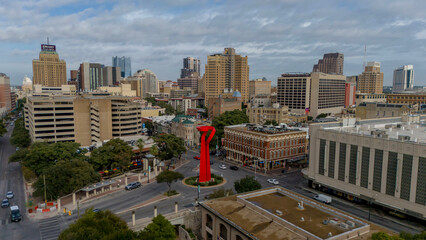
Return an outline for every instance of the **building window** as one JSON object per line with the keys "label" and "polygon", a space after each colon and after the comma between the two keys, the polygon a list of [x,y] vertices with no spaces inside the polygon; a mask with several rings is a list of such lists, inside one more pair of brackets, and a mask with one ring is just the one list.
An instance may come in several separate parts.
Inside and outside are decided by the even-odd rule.
{"label": "building window", "polygon": [[400,198],[409,201],[410,196],[411,184],[411,179],[413,156],[404,154],[403,157],[402,173],[401,180],[401,185]]}
{"label": "building window", "polygon": [[426,205],[426,180],[425,182],[426,176],[426,158],[424,157],[419,157],[418,173],[417,180],[416,195],[415,202],[422,205]]}
{"label": "building window", "polygon": [[345,175],[346,157],[346,144],[344,143],[340,143],[339,158],[339,167],[338,176],[338,180],[343,181],[345,180]]}
{"label": "building window", "polygon": [[318,171],[320,175],[324,175],[325,163],[325,154],[326,140],[322,139],[320,139],[319,159],[319,167]]}
{"label": "building window", "polygon": [[396,181],[397,167],[398,164],[397,163],[398,161],[396,152],[389,152],[388,162],[386,190],[386,194],[389,195],[394,196],[395,194]]}
{"label": "building window", "polygon": [[222,239],[227,240],[227,229],[224,224],[220,224],[220,232],[219,234]]}
{"label": "building window", "polygon": [[360,183],[361,187],[368,188],[368,180],[369,182],[368,176],[369,166],[370,148],[366,147],[362,147],[362,151],[361,168],[361,179]]}
{"label": "building window", "polygon": [[237,234],[235,239],[238,240],[243,240],[241,236],[238,235]]}
{"label": "building window", "polygon": [[211,229],[213,229],[213,221],[212,217],[208,214],[206,214],[206,226]]}
{"label": "building window", "polygon": [[[330,178],[334,178],[335,164],[335,160],[336,142],[334,141],[330,141],[329,152],[329,162],[328,171],[328,175]],[[303,147],[302,150],[303,152]]]}
{"label": "building window", "polygon": [[373,182],[373,190],[379,192],[381,192],[382,171],[383,155],[383,150],[381,150],[375,149],[374,165]]}
{"label": "building window", "polygon": [[357,169],[358,148],[358,146],[356,145],[351,145],[350,153],[349,170],[349,183],[354,184],[356,184]]}

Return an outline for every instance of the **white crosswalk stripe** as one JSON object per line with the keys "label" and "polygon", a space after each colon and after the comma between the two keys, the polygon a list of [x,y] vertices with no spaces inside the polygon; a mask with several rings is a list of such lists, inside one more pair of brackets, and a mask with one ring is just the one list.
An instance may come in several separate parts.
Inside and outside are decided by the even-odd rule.
{"label": "white crosswalk stripe", "polygon": [[59,224],[58,217],[54,217],[45,219],[39,221],[39,227],[41,240],[52,240],[57,239],[60,234],[61,230]]}

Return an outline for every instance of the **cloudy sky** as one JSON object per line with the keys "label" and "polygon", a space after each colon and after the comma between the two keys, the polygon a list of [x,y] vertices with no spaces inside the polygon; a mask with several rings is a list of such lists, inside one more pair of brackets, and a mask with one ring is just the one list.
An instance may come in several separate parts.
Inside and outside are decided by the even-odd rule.
{"label": "cloudy sky", "polygon": [[326,52],[340,52],[345,54],[344,75],[352,75],[361,74],[364,57],[364,45],[367,45],[366,61],[380,61],[385,78],[385,85],[391,85],[393,69],[406,64],[413,64],[415,71],[415,85],[426,85],[426,1],[398,0],[355,0],[351,1],[329,0],[231,0],[227,1],[187,0],[143,0],[137,1],[123,0],[0,0],[0,71],[11,76],[11,84],[21,84],[24,75],[32,76],[32,59],[38,58],[41,43],[45,43],[48,36],[56,46],[60,57],[67,61],[67,74],[72,69],[76,69],[82,61],[96,62],[111,66],[111,56],[130,56],[132,61],[132,71],[145,68],[153,70],[161,80],[176,80],[182,66],[182,58],[189,56],[200,58],[203,68],[208,54],[223,52],[223,47],[234,47],[238,54],[248,55],[250,69],[250,79],[265,77],[275,84],[278,76],[285,72],[311,72],[313,64]]}

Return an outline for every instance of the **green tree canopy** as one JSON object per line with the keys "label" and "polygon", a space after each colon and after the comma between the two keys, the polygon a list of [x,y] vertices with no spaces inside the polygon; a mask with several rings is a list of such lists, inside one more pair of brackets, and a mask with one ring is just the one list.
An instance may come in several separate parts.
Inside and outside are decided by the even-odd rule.
{"label": "green tree canopy", "polygon": [[165,114],[167,115],[171,115],[175,114],[175,111],[171,105],[165,102],[161,101],[160,101],[156,103],[158,104],[157,105],[162,108],[165,108]]}
{"label": "green tree canopy", "polygon": [[261,189],[261,184],[256,180],[255,180],[253,176],[247,176],[235,182],[234,183],[234,187],[237,192],[237,193],[241,193]]}
{"label": "green tree canopy", "polygon": [[402,232],[398,235],[391,236],[383,232],[373,233],[371,239],[374,240],[422,240],[426,239],[426,231],[422,231],[424,232],[418,234],[414,234]]}
{"label": "green tree canopy", "polygon": [[176,232],[174,227],[165,217],[160,214],[157,217],[153,218],[152,223],[151,223],[143,230],[139,232],[139,239],[146,240],[172,240],[176,239]]}
{"label": "green tree canopy", "polygon": [[30,136],[28,131],[25,127],[23,117],[19,118],[15,121],[15,126],[12,133],[11,137],[10,142],[14,145],[21,148],[25,148],[29,146],[30,146],[31,142]]}
{"label": "green tree canopy", "polygon": [[149,97],[145,98],[145,100],[153,105],[157,105],[155,104],[157,103],[154,97]]}
{"label": "green tree canopy", "polygon": [[38,177],[46,169],[53,165],[57,162],[64,160],[68,160],[75,159],[85,160],[87,157],[83,155],[88,151],[80,149],[80,144],[71,142],[62,142],[54,143],[40,142],[36,142],[30,147],[28,152],[23,160],[25,166],[29,168],[35,172]]}
{"label": "green tree canopy", "polygon": [[[58,162],[54,165],[48,168],[43,172],[45,178],[46,184],[47,199],[55,199],[59,196],[63,196],[73,192],[91,183],[94,183],[100,180],[100,175],[94,171],[91,165],[85,161],[76,159],[67,161],[63,160]],[[40,196],[44,197],[44,180],[42,176],[40,176],[35,183],[33,187],[35,187],[34,196]]]}
{"label": "green tree canopy", "polygon": [[181,156],[186,150],[183,139],[176,136],[177,135],[171,134],[165,134],[155,137],[154,138],[155,143],[156,142],[159,149],[159,152],[158,157],[162,160],[167,160],[176,157],[180,158]]}
{"label": "green tree canopy", "polygon": [[139,149],[139,150],[141,154],[144,148],[145,144],[145,143],[143,139],[141,138],[137,140],[136,143],[136,144]]}
{"label": "green tree canopy", "polygon": [[3,122],[3,119],[0,119],[0,136],[1,136],[7,132],[7,130]]}
{"label": "green tree canopy", "polygon": [[265,123],[265,125],[269,125],[278,126],[279,124],[274,120],[270,121],[272,120],[266,120]]}
{"label": "green tree canopy", "polygon": [[172,191],[171,190],[171,186],[172,182],[176,182],[178,180],[182,180],[184,177],[181,173],[173,171],[166,170],[162,172],[156,177],[157,183],[167,183],[169,190],[168,192]]}
{"label": "green tree canopy", "polygon": [[248,116],[242,111],[238,110],[234,110],[232,111],[228,111],[215,117],[214,118],[212,122],[212,126],[215,127],[216,131],[215,135],[210,143],[210,146],[216,146],[217,142],[220,146],[221,144],[221,139],[223,138],[224,132],[224,127],[226,126],[240,124],[249,122]]}
{"label": "green tree canopy", "polygon": [[82,239],[93,240],[131,240],[138,239],[137,234],[128,228],[126,222],[121,219],[108,210],[95,213],[90,209],[88,209],[83,216],[61,233],[58,239],[61,240],[78,240]]}
{"label": "green tree canopy", "polygon": [[233,193],[232,189],[226,189],[222,187],[222,188],[217,189],[213,191],[214,192],[208,195],[208,199],[213,199],[227,196],[234,195],[234,191]]}
{"label": "green tree canopy", "polygon": [[30,151],[26,148],[22,148],[24,149],[21,149],[17,151],[9,157],[9,162],[20,162],[26,159],[27,155],[29,152]]}
{"label": "green tree canopy", "polygon": [[122,140],[117,138],[118,139],[113,139],[109,141],[99,148],[92,151],[90,158],[90,163],[94,165],[95,170],[107,170],[116,167],[125,167],[131,162],[131,158],[133,155],[132,147],[129,146],[126,142]]}

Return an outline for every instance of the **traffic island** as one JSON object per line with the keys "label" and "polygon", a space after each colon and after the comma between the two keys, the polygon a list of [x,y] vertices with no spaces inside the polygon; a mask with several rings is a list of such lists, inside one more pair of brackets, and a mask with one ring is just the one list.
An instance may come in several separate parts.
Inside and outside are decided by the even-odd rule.
{"label": "traffic island", "polygon": [[221,186],[227,183],[226,179],[222,177],[215,174],[211,174],[211,180],[207,182],[199,183],[198,182],[198,176],[196,176],[188,177],[182,180],[182,183],[187,186],[196,188],[199,186],[202,188],[208,188]]}

